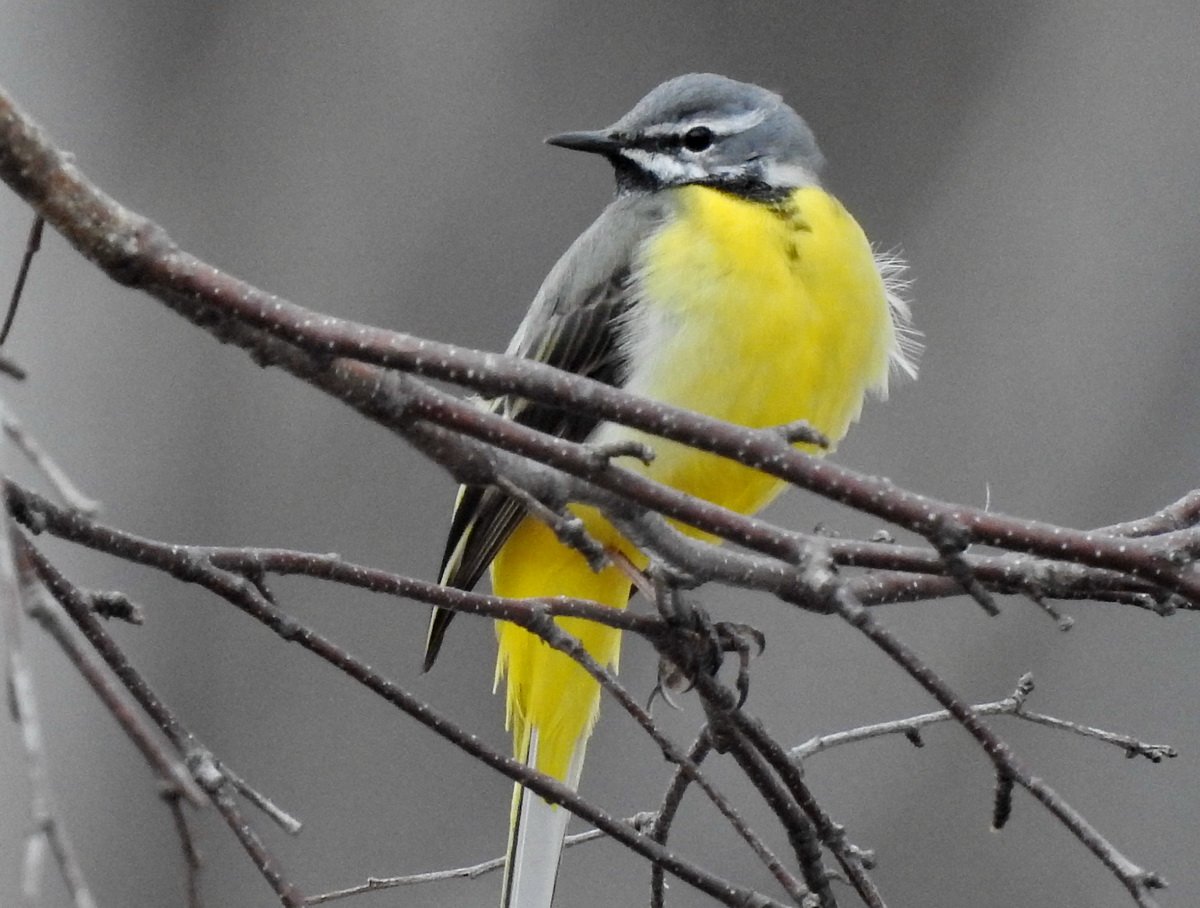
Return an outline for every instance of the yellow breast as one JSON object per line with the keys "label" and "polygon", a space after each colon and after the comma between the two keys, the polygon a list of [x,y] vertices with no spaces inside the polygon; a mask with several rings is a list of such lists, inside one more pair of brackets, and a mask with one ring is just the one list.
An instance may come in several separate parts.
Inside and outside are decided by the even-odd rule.
{"label": "yellow breast", "polygon": [[[797,190],[782,204],[774,206],[695,186],[672,190],[675,215],[639,249],[632,291],[640,296],[622,335],[631,366],[628,386],[633,392],[748,426],[765,427],[805,419],[836,442],[859,413],[866,390],[885,381],[894,335],[886,294],[869,246],[858,225],[836,200],[816,187]],[[561,779],[569,776],[596,715],[600,688],[579,666],[514,625],[501,623],[497,681],[507,673],[509,721],[517,754],[525,754],[533,728],[538,728],[537,766]],[[570,595],[623,607],[629,598],[629,579],[613,566],[594,574],[578,552],[561,544],[550,529],[534,518],[524,519],[492,564],[493,589],[502,596]],[[746,514],[762,508],[782,487],[776,479],[727,460],[611,423],[597,431],[600,442],[634,437],[652,446],[657,456],[648,467],[626,459],[621,464],[681,490]],[[558,619],[603,664],[616,666],[620,634],[608,627],[570,619]],[[629,544],[592,507],[574,506],[592,536],[604,544],[619,547],[640,567],[647,557]]]}
{"label": "yellow breast", "polygon": [[[747,426],[764,427],[805,419],[836,443],[860,412],[866,390],[885,383],[894,332],[884,287],[870,247],[860,227],[838,201],[818,187],[801,187],[780,204],[753,201],[705,187],[689,186],[674,190],[675,214],[640,250],[633,287],[640,299],[627,330],[631,369],[628,387],[631,391]],[[774,480],[735,464],[658,439],[647,439],[659,454],[647,473],[668,484],[744,513],[761,508],[779,488]],[[625,435],[629,430],[608,429],[603,435]]]}

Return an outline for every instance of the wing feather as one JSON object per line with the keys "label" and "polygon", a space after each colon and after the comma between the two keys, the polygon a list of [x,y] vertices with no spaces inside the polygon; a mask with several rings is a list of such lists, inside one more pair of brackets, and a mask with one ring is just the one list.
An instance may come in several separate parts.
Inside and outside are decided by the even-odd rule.
{"label": "wing feather", "polygon": [[[664,204],[647,196],[626,196],[617,198],[579,238],[552,269],[509,346],[508,352],[619,387],[625,379],[625,348],[619,340],[628,313],[637,302],[629,284],[639,245],[663,222]],[[525,514],[522,506],[496,487],[462,487],[457,500],[439,574],[441,584],[460,589],[473,588]],[[599,421],[588,414],[547,405],[508,395],[489,402],[490,409],[530,428],[573,441],[583,441],[592,433]],[[424,669],[432,667],[454,612],[435,607],[426,642]]]}

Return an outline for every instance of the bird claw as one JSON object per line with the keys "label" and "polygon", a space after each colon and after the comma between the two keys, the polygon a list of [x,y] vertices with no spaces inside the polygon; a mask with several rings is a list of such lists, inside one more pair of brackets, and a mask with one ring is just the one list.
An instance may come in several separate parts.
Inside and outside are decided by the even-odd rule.
{"label": "bird claw", "polygon": [[712,622],[704,610],[692,607],[679,620],[679,645],[670,658],[664,657],[660,661],[658,682],[654,691],[674,708],[679,708],[669,696],[669,692],[686,692],[694,686],[694,679],[700,670],[715,677],[723,665],[725,653],[736,653],[738,658],[736,689],[738,693],[736,708],[743,706],[749,694],[750,674],[750,661],[754,655],[761,655],[765,648],[765,636],[761,631],[747,624],[731,622]]}
{"label": "bird claw", "polygon": [[[765,635],[758,629],[746,624],[724,622],[717,625],[718,635],[721,641],[722,652],[737,652],[739,666],[736,685],[738,693],[737,709],[743,706],[749,694],[749,668],[752,655],[761,656],[765,649]],[[752,654],[752,645],[758,651]]]}
{"label": "bird claw", "polygon": [[672,696],[673,692],[680,689],[683,685],[684,680],[676,667],[666,659],[661,659],[659,665],[659,672],[658,679],[648,699],[646,707],[647,711],[651,711],[656,698],[661,698],[672,710],[681,711],[682,707]]}

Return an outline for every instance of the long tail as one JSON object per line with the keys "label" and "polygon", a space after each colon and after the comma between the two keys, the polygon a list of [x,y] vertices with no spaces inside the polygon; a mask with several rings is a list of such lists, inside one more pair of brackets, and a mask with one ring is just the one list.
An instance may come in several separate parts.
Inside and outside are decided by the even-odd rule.
{"label": "long tail", "polygon": [[[507,725],[513,736],[514,755],[522,762],[575,788],[580,777],[586,746],[598,713],[601,687],[578,663],[520,627],[500,621],[496,683],[505,685]],[[523,598],[559,595],[624,607],[629,599],[629,576],[612,566],[595,573],[579,553],[561,544],[552,531],[534,519],[525,518],[492,562],[493,590],[502,597]],[[538,796],[519,787],[514,792],[503,902],[504,908],[550,908],[569,812],[564,808],[549,805]],[[576,618],[560,618],[555,621],[562,630],[576,637],[596,662],[617,669],[621,633],[613,628]],[[593,536],[606,544],[618,538],[614,530],[589,508],[577,510]]]}
{"label": "long tail", "polygon": [[[502,908],[549,908],[552,903],[566,830],[570,813],[563,808],[550,804],[518,783],[514,788],[502,903]],[[585,737],[579,741],[572,757],[567,782],[575,788],[582,765],[587,741]],[[530,767],[537,766],[537,730],[532,728],[523,761]]]}

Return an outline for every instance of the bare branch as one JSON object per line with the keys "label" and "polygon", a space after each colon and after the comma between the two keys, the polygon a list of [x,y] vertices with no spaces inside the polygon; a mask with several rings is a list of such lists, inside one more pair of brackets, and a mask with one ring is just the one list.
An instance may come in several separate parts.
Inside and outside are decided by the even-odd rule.
{"label": "bare branch", "polygon": [[[534,770],[488,746],[350,654],[266,601],[251,583],[188,558],[176,558],[164,564],[153,563],[159,553],[130,553],[130,559],[165,569],[184,580],[205,586],[289,641],[300,644],[461,749],[549,801],[562,806],[606,832],[611,837],[725,904],[736,905],[749,898],[766,899],[755,892],[729,883],[665,849],[646,835],[584,800],[562,782]],[[245,823],[222,786],[215,789],[203,783],[213,772],[228,785],[208,753],[196,746],[192,738],[127,663],[89,611],[84,633],[168,736],[191,755],[199,755],[203,762],[191,769],[285,905],[302,904],[302,897],[277,869],[277,863]],[[40,576],[60,602],[73,601],[68,611],[78,624],[86,620],[76,614],[80,604],[55,569],[29,546]],[[539,622],[555,627],[540,610],[533,606],[510,618],[535,632],[554,638]],[[775,904],[767,898],[762,905]]]}
{"label": "bare branch", "polygon": [[83,514],[59,506],[12,481],[2,481],[8,508],[17,520],[36,533],[45,532],[128,561],[165,571],[180,580],[205,586],[224,598],[233,573],[247,578],[264,573],[309,577],[466,613],[519,623],[528,621],[531,610],[537,609],[552,617],[581,618],[652,638],[663,632],[659,619],[565,597],[516,600],[448,588],[434,583],[345,561],[339,555],[308,553],[282,549],[188,546],[156,541],[104,525]]}
{"label": "bare branch", "polygon": [[85,596],[76,588],[23,536],[19,536],[21,557],[28,559],[38,577],[83,633],[85,637],[142,708],[169,739],[181,755],[186,755],[191,775],[206,793],[284,906],[298,908],[303,904],[303,894],[284,874],[275,858],[244,819],[231,793],[229,780],[220,772],[210,755],[155,693],[130,663],[93,613]]}
{"label": "bare branch", "polygon": [[[312,896],[307,899],[306,904],[311,905],[324,904],[358,895],[390,889],[458,879],[475,879],[503,868],[505,860],[502,856],[469,866],[390,877],[372,877],[362,884]],[[565,836],[563,847],[567,849],[605,837],[604,831],[596,829]],[[654,814],[642,813],[626,819],[625,822],[636,828],[643,829],[653,821]]]}
{"label": "bare branch", "polygon": [[0,424],[5,434],[16,447],[45,478],[57,495],[69,506],[85,514],[94,515],[100,511],[100,503],[83,494],[72,481],[66,473],[8,410],[0,400]]}
{"label": "bare branch", "polygon": [[725,795],[720,792],[691,759],[663,734],[649,714],[616,679],[612,673],[596,662],[576,638],[564,632],[547,617],[528,624],[527,629],[537,634],[551,646],[570,656],[601,684],[635,720],[660,748],[665,758],[676,764],[680,771],[698,786],[767,868],[773,873],[789,894],[800,894],[800,889],[795,880],[756,832],[751,828]]}
{"label": "bare branch", "polygon": [[5,676],[8,703],[13,718],[18,727],[24,752],[30,792],[29,813],[32,827],[27,834],[21,877],[22,892],[27,902],[34,903],[40,893],[45,854],[48,850],[53,857],[69,893],[74,908],[96,908],[96,904],[70,841],[54,809],[42,728],[34,690],[33,675],[27,663],[22,645],[21,611],[24,599],[17,560],[12,545],[11,520],[6,513],[0,521],[0,606],[4,630],[3,637],[6,657]]}
{"label": "bare branch", "polygon": [[[1025,707],[1026,700],[1034,688],[1032,675],[1027,673],[1020,680],[1014,693],[1002,699],[974,705],[969,708],[978,716],[997,715],[1009,715],[1035,723],[1068,731],[1117,746],[1128,756],[1141,756],[1155,763],[1178,756],[1176,750],[1168,745],[1150,743],[1128,736],[1029,711]],[[889,735],[912,735],[931,725],[955,720],[947,709],[896,720],[879,723],[815,737],[790,749],[789,753],[794,759],[803,761],[817,754],[835,747]]]}
{"label": "bare branch", "polygon": [[[692,780],[690,776],[684,772],[682,764],[678,766],[655,817],[653,824],[648,831],[652,838],[665,845],[671,827],[685,792]],[[665,880],[662,868],[654,864],[651,869],[651,891],[650,908],[664,908]],[[698,767],[713,749],[707,728],[701,731],[688,753],[688,759]],[[760,855],[760,860],[766,856]]]}
{"label": "bare branch", "polygon": [[1096,532],[1117,536],[1140,537],[1155,536],[1174,531],[1194,527],[1200,523],[1200,489],[1191,492],[1152,515],[1136,520],[1100,528]]}
{"label": "bare branch", "polygon": [[1010,749],[954,691],[908,648],[878,623],[826,566],[815,563],[810,567],[815,587],[822,590],[838,613],[853,627],[862,633],[898,664],[952,714],[957,721],[978,741],[994,764],[998,774],[1026,789],[1039,801],[1120,880],[1139,905],[1148,908],[1156,904],[1150,895],[1150,890],[1164,887],[1165,883],[1159,875],[1139,867],[1119,851],[1077,811],[1041,779],[1029,772]]}
{"label": "bare branch", "polygon": [[175,789],[194,807],[202,806],[208,801],[182,762],[171,755],[138,713],[134,712],[90,654],[49,605],[35,598],[28,607],[28,613],[57,644],[80,675],[89,685],[100,701],[116,720],[124,733],[137,748],[168,790]]}
{"label": "bare branch", "polygon": [[1012,798],[1015,785],[1015,780],[1003,771],[997,771],[994,795],[992,820],[991,824],[993,829],[998,831],[1004,828],[1012,812]]}
{"label": "bare branch", "polygon": [[70,841],[53,809],[40,722],[33,690],[32,676],[20,650],[11,647],[8,653],[8,681],[10,700],[21,734],[26,757],[30,791],[30,811],[33,827],[28,834],[22,877],[22,891],[28,900],[34,901],[40,889],[44,846],[48,846],[68,890],[74,908],[96,908],[96,904]]}
{"label": "bare branch", "polygon": [[496,485],[521,503],[524,508],[553,531],[557,539],[565,545],[578,551],[587,561],[592,570],[598,572],[609,563],[609,556],[602,544],[588,533],[584,524],[580,518],[565,511],[561,503],[555,506],[548,505],[505,476],[498,476]]}
{"label": "bare branch", "polygon": [[847,880],[869,908],[886,908],[882,896],[868,875],[862,852],[847,841],[844,827],[834,821],[814,797],[804,780],[799,763],[791,759],[784,748],[768,734],[761,721],[752,717],[736,706],[736,697],[713,680],[702,675],[697,677],[697,686],[703,696],[718,709],[724,709],[735,726],[753,745],[780,779],[812,824],[822,844],[829,849],[846,875]]}
{"label": "bare branch", "polygon": [[277,826],[290,835],[294,836],[300,833],[303,827],[303,823],[277,805],[269,798],[254,788],[222,762],[218,762],[218,770],[228,781],[234,789],[270,818]]}
{"label": "bare branch", "polygon": [[0,332],[0,347],[6,342],[12,327],[33,258],[40,249],[41,240],[45,223],[44,218],[39,214],[34,217],[9,303]]}
{"label": "bare branch", "polygon": [[928,534],[928,538],[940,554],[949,576],[957,582],[967,594],[979,604],[988,615],[994,617],[1000,614],[1000,610],[991,594],[979,580],[963,557],[964,553],[970,542],[966,529],[962,524],[943,515],[936,519]]}
{"label": "bare branch", "polygon": [[1168,745],[1145,742],[1127,735],[1116,733],[1020,708],[1013,715],[1033,723],[1069,731],[1082,736],[1111,744],[1121,749],[1127,757],[1141,756],[1153,763],[1159,763],[1165,758],[1175,758],[1178,754],[1175,748]]}
{"label": "bare branch", "polygon": [[199,877],[202,866],[202,857],[196,845],[178,790],[169,790],[162,793],[170,810],[184,859],[186,908],[203,908]]}
{"label": "bare branch", "polygon": [[705,698],[709,732],[717,749],[731,754],[738,765],[762,795],[764,801],[776,814],[787,833],[804,880],[804,889],[791,880],[786,888],[798,905],[820,908],[837,908],[837,901],[829,885],[829,875],[824,865],[816,831],[790,791],[775,777],[766,761],[722,711]]}
{"label": "bare branch", "polygon": [[[412,422],[414,417],[447,425],[506,450],[515,450],[628,497],[634,488],[640,502],[733,541],[753,541],[784,557],[794,548],[794,535],[768,532],[764,523],[698,504],[610,465],[597,472],[595,460],[559,440],[541,441],[534,434],[412,382],[388,381],[366,362],[452,380],[486,393],[512,393],[583,410],[728,457],[928,537],[947,521],[960,526],[968,541],[1098,567],[1121,570],[1200,603],[1200,576],[1184,570],[1154,541],[1076,531],[945,503],[804,455],[773,430],[750,430],[646,401],[613,388],[527,361],[470,351],[318,315],[253,288],[178,250],[159,226],[128,211],[95,188],[6,95],[0,94],[0,176],[85,255],[118,280],[145,290],[214,334],[248,348],[262,362],[281,366],[400,432],[428,455],[460,472],[488,464],[449,436]],[[240,324],[214,319],[214,312],[237,318]],[[353,364],[336,358],[351,355],[363,362]],[[284,339],[272,343],[262,330]]]}
{"label": "bare branch", "polygon": [[[1017,759],[1008,747],[932,669],[875,621],[865,605],[953,595],[964,590],[992,614],[997,593],[1019,593],[1046,607],[1046,599],[1092,597],[1156,610],[1199,609],[1200,492],[1142,521],[1086,532],[943,502],[809,456],[795,445],[822,443],[800,426],[747,429],[661,404],[526,360],[473,351],[319,315],[259,290],[178,249],[160,226],[124,208],[98,188],[0,91],[0,177],[85,256],[121,283],[143,290],[218,339],[236,344],[259,364],[283,369],[400,436],[463,483],[494,485],[506,490],[599,564],[603,555],[563,510],[569,501],[595,505],[662,570],[692,579],[766,591],[804,609],[841,616],[912,676],[981,744],[996,769],[996,825],[1007,819],[1014,784],[1027,789],[1117,876],[1143,908],[1162,880],[1132,863]],[[656,865],[651,898],[661,900],[661,867],[725,904],[775,905],[762,894],[732,885],[663,847],[670,816],[647,833],[591,805],[568,787],[496,751],[277,606],[266,583],[266,573],[300,573],[514,622],[575,659],[610,693],[679,768],[665,804],[698,783],[795,900],[834,905],[820,848],[828,848],[868,906],[883,906],[858,851],[812,796],[794,759],[686,649],[695,642],[674,623],[569,600],[515,601],[464,593],[307,553],[166,546],[100,526],[76,509],[60,509],[10,483],[5,487],[9,511],[21,522],[203,586],[264,624],[284,640],[297,643],[477,759],[590,822]],[[930,548],[855,541],[826,542],[714,506],[613,463],[620,456],[652,457],[648,446],[605,451],[535,432],[430,386],[425,378],[445,380],[484,394],[509,394],[584,412],[737,461],[921,535]],[[808,890],[802,888],[698,769],[708,743],[682,754],[616,679],[550,619],[569,614],[637,632],[686,669],[705,706],[711,729],[774,808],[796,852]],[[72,585],[22,537],[21,550],[98,654],[172,743],[285,906],[306,902],[238,811],[235,778],[182,726],[129,663],[93,613],[99,600]],[[1018,702],[1010,714],[1105,740],[1154,759],[1168,750],[1026,711]],[[667,520],[683,522],[749,550],[721,549],[680,534]],[[248,787],[242,792],[285,825],[292,820]],[[868,568],[877,573],[844,580],[834,565]],[[976,545],[994,546],[1008,555],[966,554]],[[195,888],[186,827],[180,833]],[[916,741],[919,724],[902,730]]]}

